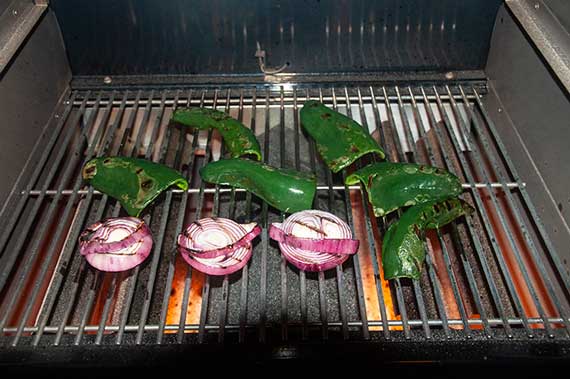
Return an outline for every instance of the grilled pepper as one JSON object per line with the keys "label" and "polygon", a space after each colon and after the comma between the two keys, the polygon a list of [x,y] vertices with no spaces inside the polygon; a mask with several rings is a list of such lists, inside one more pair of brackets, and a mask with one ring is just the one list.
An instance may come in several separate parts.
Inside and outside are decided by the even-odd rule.
{"label": "grilled pepper", "polygon": [[245,159],[230,159],[211,162],[200,170],[201,178],[207,182],[231,186],[245,189],[253,193],[275,208],[284,212],[295,212],[311,208],[316,189],[316,180],[314,176],[293,170],[276,168],[265,164]]}
{"label": "grilled pepper", "polygon": [[178,124],[189,127],[203,130],[212,128],[218,130],[222,137],[229,154],[232,158],[236,158],[249,155],[258,160],[262,160],[260,146],[252,131],[241,123],[225,113],[211,109],[203,108],[178,108],[173,113],[171,120],[174,124]]}
{"label": "grilled pepper", "polygon": [[425,258],[425,251],[423,243],[424,233],[426,229],[437,229],[449,223],[460,216],[471,213],[474,209],[462,200],[454,198],[440,202],[429,202],[414,206],[405,211],[397,222],[391,225],[384,236],[382,250],[382,260],[385,279],[391,279],[405,277],[415,279],[419,279],[423,262]]}
{"label": "grilled pepper", "polygon": [[127,211],[130,216],[138,217],[144,208],[148,205],[163,191],[171,185],[175,185],[184,190],[188,189],[188,182],[178,172],[166,166],[141,159],[122,157],[99,157],[91,160],[85,164],[82,173],[84,179],[88,181],[96,189],[118,200]]}
{"label": "grilled pepper", "polygon": [[456,176],[442,169],[425,165],[401,163],[379,162],[365,167],[348,176],[345,181],[347,185],[353,185],[361,181],[366,188],[369,200],[373,207],[375,216],[381,217],[403,206],[409,206],[426,202],[442,200],[458,196],[462,191],[461,183]]}
{"label": "grilled pepper", "polygon": [[329,168],[335,173],[350,165],[356,160],[362,156],[369,153],[376,153],[383,159],[385,155],[383,151],[369,134],[357,122],[342,114],[334,111],[317,101],[306,101],[300,113],[300,117],[302,125],[307,132],[315,141],[319,153]]}

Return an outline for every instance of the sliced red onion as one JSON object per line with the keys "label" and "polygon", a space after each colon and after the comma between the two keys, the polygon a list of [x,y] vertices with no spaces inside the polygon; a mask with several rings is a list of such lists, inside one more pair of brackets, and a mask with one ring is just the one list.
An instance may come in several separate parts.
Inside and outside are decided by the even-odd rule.
{"label": "sliced red onion", "polygon": [[152,249],[153,242],[150,230],[143,220],[133,217],[125,217],[123,218],[111,218],[97,222],[86,229],[79,238],[80,248],[80,252],[92,266],[102,271],[113,272],[126,271],[136,266],[144,261],[149,255]]}
{"label": "sliced red onion", "polygon": [[300,269],[306,271],[324,271],[343,263],[351,255],[358,251],[359,241],[352,239],[352,233],[348,225],[338,217],[330,213],[317,210],[307,210],[292,214],[282,223],[272,223],[270,230],[270,237],[278,242],[282,253],[288,261]]}
{"label": "sliced red onion", "polygon": [[261,232],[261,228],[255,223],[239,224],[227,218],[204,218],[190,224],[183,233],[178,236],[178,249],[182,256],[192,267],[209,275],[226,275],[237,271],[246,265],[252,254],[252,248],[251,241]]}

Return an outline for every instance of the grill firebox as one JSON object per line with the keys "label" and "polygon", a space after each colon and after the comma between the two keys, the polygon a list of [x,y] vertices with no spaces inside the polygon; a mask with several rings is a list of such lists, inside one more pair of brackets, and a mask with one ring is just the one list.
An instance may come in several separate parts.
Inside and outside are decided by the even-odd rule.
{"label": "grill firebox", "polygon": [[[408,341],[569,339],[569,274],[552,243],[525,188],[527,179],[518,175],[484,103],[487,92],[486,82],[466,81],[451,85],[356,86],[340,83],[334,85],[215,86],[146,90],[74,90],[66,93],[33,151],[38,163],[26,168],[31,178],[16,187],[0,214],[0,339],[3,346],[199,344],[221,342],[251,343],[264,342],[286,343],[311,340],[350,341],[377,340]],[[465,198],[477,211],[426,237],[427,258],[420,281],[383,279],[380,255],[383,232],[396,217],[374,218],[360,187],[343,185],[346,172],[332,174],[320,160],[312,142],[303,134],[298,112],[307,99],[317,99],[360,122],[384,148],[390,161],[425,163],[445,168],[462,178]],[[187,105],[209,107],[225,111],[253,130],[261,145],[265,161],[273,165],[317,173],[318,187],[314,208],[331,211],[347,221],[362,244],[359,253],[335,270],[317,274],[302,272],[287,264],[268,235],[268,225],[285,217],[259,199],[243,191],[201,183],[197,169],[223,155],[223,145],[217,132],[187,133],[167,124],[174,107]],[[153,231],[154,248],[147,262],[125,273],[101,273],[90,267],[79,254],[77,240],[81,231],[95,220],[124,214],[118,203],[82,183],[80,171],[85,160],[106,154],[142,157],[168,165],[184,173],[192,185],[188,191],[168,190],[143,217]],[[225,277],[211,277],[192,270],[176,253],[175,237],[188,222],[209,215],[234,218],[239,221],[255,221],[264,228],[260,238],[255,241],[252,261],[241,271]]]}

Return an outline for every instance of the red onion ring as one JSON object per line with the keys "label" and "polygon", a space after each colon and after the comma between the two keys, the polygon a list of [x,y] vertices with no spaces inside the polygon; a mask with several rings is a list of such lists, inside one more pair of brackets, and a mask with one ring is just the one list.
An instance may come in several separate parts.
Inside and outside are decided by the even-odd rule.
{"label": "red onion ring", "polygon": [[359,241],[352,239],[352,233],[348,225],[342,220],[333,214],[317,210],[307,210],[292,214],[282,223],[272,223],[270,230],[270,237],[278,242],[281,252],[289,262],[298,268],[305,271],[324,271],[343,263],[351,255],[358,251]]}
{"label": "red onion ring", "polygon": [[143,220],[133,217],[126,217],[122,218],[110,218],[95,223],[82,232],[79,238],[80,252],[92,266],[102,271],[113,272],[126,271],[136,266],[144,261],[149,255],[152,249],[153,242],[150,230]]}
{"label": "red onion ring", "polygon": [[239,224],[227,218],[204,218],[190,224],[178,237],[178,249],[188,264],[200,271],[210,275],[226,275],[237,271],[245,266],[251,257],[252,251],[251,241],[261,232],[261,228],[255,223]]}

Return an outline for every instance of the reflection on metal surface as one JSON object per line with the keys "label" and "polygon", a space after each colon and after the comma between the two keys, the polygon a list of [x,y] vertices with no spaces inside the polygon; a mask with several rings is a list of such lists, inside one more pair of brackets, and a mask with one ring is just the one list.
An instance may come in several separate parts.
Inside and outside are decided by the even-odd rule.
{"label": "reflection on metal surface", "polygon": [[493,24],[501,0],[412,0],[402,1],[392,0],[376,1],[292,0],[287,2],[252,0],[245,3],[228,0],[177,0],[162,2],[150,0],[130,1],[92,0],[78,7],[70,0],[54,0],[52,4],[60,23],[74,75],[194,74],[223,73],[229,74],[260,73],[256,55],[258,41],[265,52],[265,59],[277,68],[289,62],[287,71],[298,73],[315,72],[412,71],[480,70],[484,65]]}

